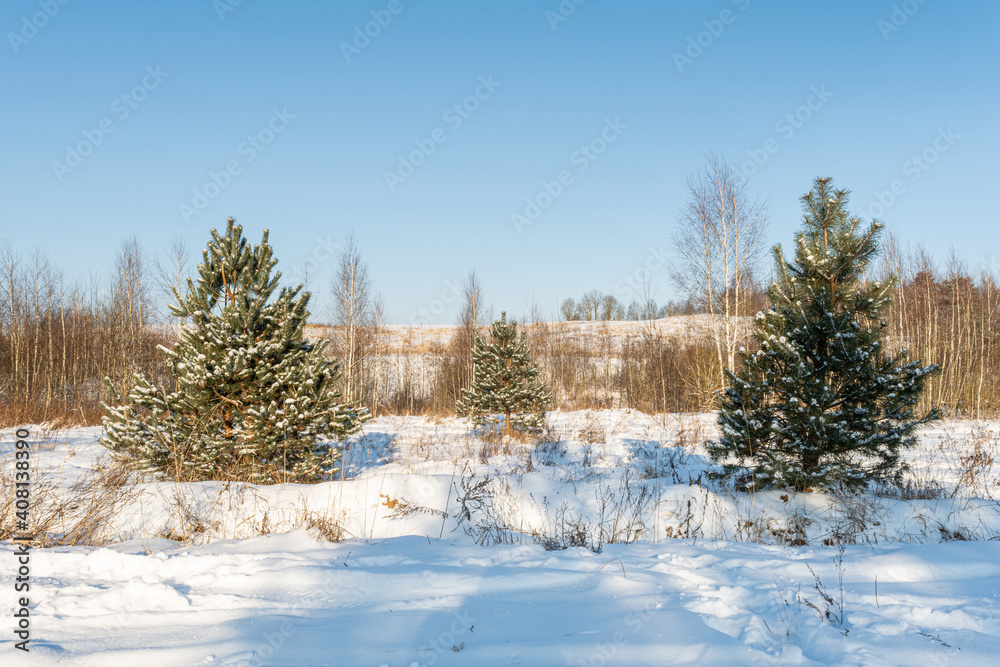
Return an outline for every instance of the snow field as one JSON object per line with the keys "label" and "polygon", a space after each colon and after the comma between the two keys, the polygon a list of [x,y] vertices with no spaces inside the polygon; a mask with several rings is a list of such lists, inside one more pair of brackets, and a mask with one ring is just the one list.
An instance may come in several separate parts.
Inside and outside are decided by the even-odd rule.
{"label": "snow field", "polygon": [[1000,610],[997,605],[998,547],[993,541],[885,547],[849,546],[844,553],[843,623],[831,623],[801,599],[827,609],[807,564],[839,604],[840,593],[832,549],[686,540],[607,546],[600,555],[582,547],[550,552],[537,545],[482,547],[414,536],[363,542],[322,543],[303,529],[289,533],[185,547],[163,541],[118,544],[111,548],[62,547],[35,552],[34,643],[29,660],[4,640],[0,652],[4,664],[116,665],[601,665],[986,665],[1000,648]]}
{"label": "snow field", "polygon": [[[470,433],[466,420],[383,416],[345,445],[342,479],[314,485],[179,484],[144,480],[106,506],[93,490],[94,472],[109,464],[95,428],[37,434],[32,473],[51,490],[34,511],[76,493],[74,505],[49,524],[52,547],[32,551],[32,654],[14,650],[9,631],[0,637],[0,663],[80,665],[645,665],[680,664],[745,665],[991,665],[1000,646],[1000,545],[1000,509],[992,498],[999,430],[996,422],[945,422],[923,432],[919,446],[907,455],[913,469],[905,489],[863,494],[765,492],[743,495],[703,481],[708,462],[700,443],[714,432],[714,415],[649,415],[620,411],[550,413],[548,433],[538,441],[501,443]],[[9,506],[13,435],[5,432],[0,445],[3,503]],[[15,606],[9,566],[0,570],[0,612],[8,619]],[[101,516],[64,538],[79,522],[72,512]],[[86,506],[91,497],[105,512]]]}

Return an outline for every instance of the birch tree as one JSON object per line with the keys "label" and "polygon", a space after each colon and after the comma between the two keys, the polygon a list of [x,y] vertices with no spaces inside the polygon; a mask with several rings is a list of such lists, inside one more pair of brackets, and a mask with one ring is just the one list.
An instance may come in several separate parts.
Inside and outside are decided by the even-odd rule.
{"label": "birch tree", "polygon": [[373,368],[377,338],[377,300],[369,275],[368,266],[353,235],[347,235],[331,285],[334,303],[334,330],[333,335],[334,351],[342,360],[343,384],[346,396],[371,397],[373,385]]}
{"label": "birch tree", "polygon": [[734,166],[729,164],[718,154],[710,153],[703,168],[687,178],[688,198],[680,212],[680,218],[674,234],[674,247],[681,259],[671,270],[672,279],[689,300],[709,315],[712,323],[711,333],[717,356],[719,382],[724,382],[724,368],[735,369],[737,348],[751,330],[747,319],[752,293],[751,282],[761,257],[762,241],[767,224],[766,203],[750,194],[746,177]]}

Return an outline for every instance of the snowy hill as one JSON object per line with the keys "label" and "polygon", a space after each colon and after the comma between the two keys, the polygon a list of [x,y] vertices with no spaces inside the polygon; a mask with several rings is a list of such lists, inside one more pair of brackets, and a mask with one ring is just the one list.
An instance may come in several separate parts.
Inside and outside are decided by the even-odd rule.
{"label": "snowy hill", "polygon": [[[539,329],[544,329],[567,340],[592,342],[608,336],[616,345],[630,337],[634,338],[650,333],[665,337],[706,337],[710,331],[712,319],[709,315],[692,315],[688,316],[676,316],[648,321],[568,321],[533,323],[518,323],[520,329],[530,333]],[[389,350],[398,353],[412,350],[419,351],[446,345],[456,330],[457,325],[385,325],[385,333]],[[306,327],[308,337],[329,336],[335,327],[325,324],[311,324]]]}

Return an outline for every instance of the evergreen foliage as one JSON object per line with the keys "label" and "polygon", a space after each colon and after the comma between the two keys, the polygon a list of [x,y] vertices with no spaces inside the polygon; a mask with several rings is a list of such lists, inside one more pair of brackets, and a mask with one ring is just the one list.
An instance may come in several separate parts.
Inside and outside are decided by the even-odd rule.
{"label": "evergreen foliage", "polygon": [[339,451],[330,439],[339,440],[354,432],[370,417],[367,411],[340,400],[338,368],[323,356],[325,340],[312,344],[304,339],[309,293],[282,287],[273,300],[281,273],[271,274],[275,264],[266,229],[261,244],[250,246],[232,217],[222,237],[213,228],[196,283],[188,279],[186,297],[174,290],[177,303],[170,306],[174,315],[187,321],[173,350],[159,346],[176,386],[173,391],[156,387],[139,374],[128,405],[105,408],[103,443],[116,456],[133,460],[140,470],[179,480],[237,479],[257,483],[315,481],[335,472]]}
{"label": "evergreen foliage", "polygon": [[830,179],[817,179],[811,192],[803,197],[804,229],[797,234],[795,262],[787,262],[779,245],[773,249],[777,280],[769,287],[771,309],[757,313],[754,337],[761,344],[758,352],[741,351],[742,368],[737,372],[727,369],[729,385],[720,401],[720,440],[708,444],[714,460],[723,463],[722,476],[735,477],[739,487],[789,486],[801,490],[842,483],[851,488],[872,479],[898,480],[902,470],[900,450],[915,444],[914,429],[941,416],[937,409],[915,416],[914,409],[927,377],[940,368],[906,361],[906,350],[893,356],[886,353],[880,339],[885,323],[878,318],[891,300],[894,282],[866,282],[864,272],[877,251],[882,226],[874,221],[864,230],[860,220],[847,215],[848,191],[833,190]]}
{"label": "evergreen foliage", "polygon": [[477,426],[504,424],[504,435],[511,435],[514,429],[534,429],[544,426],[545,411],[551,400],[551,394],[540,377],[541,369],[532,363],[523,333],[518,335],[516,322],[506,323],[506,314],[502,313],[501,319],[492,323],[491,334],[493,342],[487,343],[476,333],[474,337],[473,357],[474,369],[472,389],[462,389],[462,397],[456,403],[456,415],[471,417]]}

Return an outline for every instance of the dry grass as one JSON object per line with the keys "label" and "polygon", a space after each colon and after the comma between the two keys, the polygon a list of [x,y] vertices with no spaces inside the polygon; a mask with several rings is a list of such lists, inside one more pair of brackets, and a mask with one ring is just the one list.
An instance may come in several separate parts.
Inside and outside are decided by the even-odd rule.
{"label": "dry grass", "polygon": [[[118,541],[125,537],[113,531],[112,521],[119,511],[137,498],[138,490],[131,471],[123,465],[111,462],[99,464],[81,481],[64,490],[54,481],[45,478],[30,485],[31,499],[29,531],[35,537],[35,545],[41,547],[69,545],[80,546],[100,546]],[[6,540],[25,531],[17,530],[14,502],[14,469],[6,467],[0,471],[0,540]]]}
{"label": "dry grass", "polygon": [[607,435],[605,426],[602,424],[600,418],[592,411],[587,413],[584,428],[579,431],[578,437],[585,445],[602,444],[606,442]]}
{"label": "dry grass", "polygon": [[990,427],[982,423],[975,423],[971,431],[971,449],[956,447],[959,457],[957,467],[959,480],[952,495],[957,495],[964,489],[969,494],[993,500],[993,491],[1000,482],[1000,476],[994,471],[994,466],[1000,453],[1000,431],[995,427]]}
{"label": "dry grass", "polygon": [[[631,429],[629,413],[588,413],[561,434],[551,425],[542,432],[507,441],[473,429],[460,435],[453,420],[401,420],[389,433],[377,432],[350,439],[340,482],[348,484],[373,466],[391,463],[414,475],[453,473],[452,494],[442,508],[424,498],[388,496],[393,491],[379,487],[386,511],[365,509],[346,497],[324,504],[305,486],[298,498],[275,496],[261,487],[235,482],[144,485],[121,464],[102,462],[73,486],[60,485],[53,476],[39,475],[32,487],[32,519],[39,546],[70,545],[98,546],[135,537],[156,536],[191,544],[306,529],[323,539],[367,538],[380,533],[375,522],[434,513],[444,526],[458,499],[462,527],[480,544],[534,541],[551,549],[577,545],[599,550],[604,544],[647,539],[704,537],[781,545],[874,543],[879,540],[910,542],[996,538],[1000,505],[991,504],[1000,476],[995,466],[1000,449],[1000,430],[995,423],[953,422],[919,440],[918,464],[901,487],[876,486],[864,493],[833,488],[818,494],[802,494],[773,492],[765,500],[702,479],[703,440],[713,431],[705,415],[662,415],[650,421],[644,434]],[[0,469],[0,540],[15,535],[12,467]],[[523,490],[524,474],[533,472],[561,483],[562,496],[534,497]],[[154,525],[135,523],[144,503],[160,512]],[[41,452],[54,444],[52,434],[39,433],[37,448]],[[379,474],[365,476],[377,485]]]}
{"label": "dry grass", "polygon": [[345,527],[345,517],[332,506],[318,510],[310,504],[307,498],[300,495],[294,504],[285,503],[273,504],[253,485],[229,482],[220,484],[211,497],[199,492],[199,485],[179,485],[174,488],[169,522],[159,529],[157,536],[186,544],[206,544],[218,539],[246,538],[285,532],[303,528],[321,539],[337,542],[351,536]]}
{"label": "dry grass", "polygon": [[[343,515],[332,508],[318,510],[302,496],[295,503],[272,507],[257,487],[247,484],[228,482],[212,485],[181,483],[173,486],[171,495],[167,497],[168,522],[150,532],[122,520],[129,512],[142,511],[143,504],[162,507],[161,491],[146,486],[125,462],[102,457],[78,481],[68,486],[62,483],[62,474],[38,469],[32,471],[28,530],[18,529],[15,502],[14,467],[9,465],[0,466],[0,542],[25,534],[33,535],[35,547],[76,546],[101,546],[153,535],[185,544],[199,544],[234,536],[247,537],[304,528],[323,539],[337,542],[346,536]],[[54,444],[55,431],[36,431],[33,446],[37,452],[49,450]]]}

